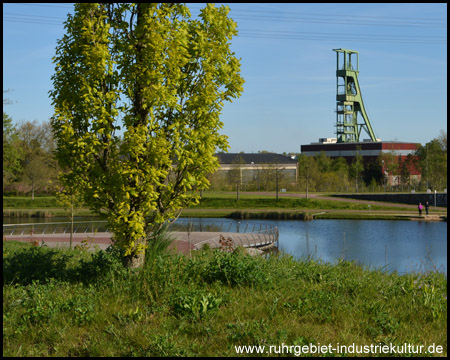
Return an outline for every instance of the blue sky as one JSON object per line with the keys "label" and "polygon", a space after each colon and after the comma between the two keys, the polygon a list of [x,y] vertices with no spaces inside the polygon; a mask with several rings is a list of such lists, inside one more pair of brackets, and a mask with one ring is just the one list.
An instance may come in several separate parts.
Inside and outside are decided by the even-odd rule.
{"label": "blue sky", "polygon": [[[223,133],[229,137],[230,152],[257,152],[263,150],[281,153],[300,152],[300,145],[316,141],[320,137],[335,137],[336,53],[331,49],[342,48],[359,51],[359,81],[365,106],[377,137],[385,141],[401,141],[425,143],[439,136],[440,130],[447,130],[447,4],[373,4],[369,3],[359,4],[278,4],[264,3],[258,4],[230,3],[230,16],[238,23],[239,35],[232,40],[232,49],[241,60],[242,75],[246,81],[242,96],[233,102],[225,104],[221,119],[224,124]],[[14,102],[3,109],[16,121],[47,121],[54,113],[47,93],[52,87],[51,76],[54,70],[51,59],[55,54],[56,41],[64,35],[63,21],[72,9],[71,4],[13,4],[3,4],[3,89],[12,89],[6,96]],[[194,17],[203,4],[188,4]],[[364,132],[361,138],[368,138]]]}

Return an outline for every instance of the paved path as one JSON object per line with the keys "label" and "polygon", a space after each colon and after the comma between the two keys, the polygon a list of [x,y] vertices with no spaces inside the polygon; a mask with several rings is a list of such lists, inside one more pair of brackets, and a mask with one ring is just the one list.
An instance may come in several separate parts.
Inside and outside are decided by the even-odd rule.
{"label": "paved path", "polygon": [[[238,245],[251,246],[268,244],[270,241],[268,235],[260,234],[249,234],[221,232],[172,232],[173,241],[170,247],[181,253],[187,254],[190,250],[200,249],[203,243],[209,243],[211,248],[218,247],[220,235],[226,239],[233,238]],[[70,234],[34,234],[33,236],[29,235],[4,235],[4,241],[13,240],[34,243],[41,245],[43,242],[50,247],[67,247],[70,243]],[[84,246],[95,247],[96,245],[101,249],[105,249],[112,243],[111,238],[112,234],[103,232],[101,233],[91,233],[73,234],[72,241],[72,246]],[[87,243],[83,244],[82,241],[88,239]]]}

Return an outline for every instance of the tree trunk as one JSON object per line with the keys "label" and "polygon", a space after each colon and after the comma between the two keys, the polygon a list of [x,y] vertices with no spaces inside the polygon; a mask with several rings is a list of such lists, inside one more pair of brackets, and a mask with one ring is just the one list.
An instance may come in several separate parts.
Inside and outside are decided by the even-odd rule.
{"label": "tree trunk", "polygon": [[309,180],[310,179],[306,178],[306,199],[308,199],[308,194]]}
{"label": "tree trunk", "polygon": [[71,208],[71,223],[70,240],[70,249],[72,249],[73,230],[74,222],[74,216],[73,203],[72,201]]}
{"label": "tree trunk", "polygon": [[125,266],[129,268],[139,268],[143,267],[145,259],[145,253],[139,253],[141,254],[130,255],[126,257],[125,258]]}
{"label": "tree trunk", "polygon": [[[140,253],[136,253],[134,250],[133,254],[129,255],[125,257],[125,266],[129,268],[138,268],[143,267],[145,260],[145,250],[144,250]],[[135,242],[138,244],[145,244],[145,240],[146,239],[142,238]]]}

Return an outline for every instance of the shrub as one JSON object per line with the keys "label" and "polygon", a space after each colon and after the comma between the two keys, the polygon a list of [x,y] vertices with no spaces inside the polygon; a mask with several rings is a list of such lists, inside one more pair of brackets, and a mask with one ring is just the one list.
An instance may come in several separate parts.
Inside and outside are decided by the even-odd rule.
{"label": "shrub", "polygon": [[264,269],[265,265],[265,259],[248,256],[239,251],[229,252],[222,252],[217,250],[213,252],[212,259],[204,264],[200,269],[194,267],[193,271],[199,271],[201,279],[209,283],[212,283],[218,281],[232,286],[237,285],[244,285],[258,286],[263,285],[270,281]]}
{"label": "shrub", "polygon": [[60,250],[52,249],[45,247],[39,247],[33,246],[22,248],[10,254],[4,258],[3,267],[3,274],[5,283],[12,283],[24,285],[30,284],[34,281],[39,281],[44,284],[53,278],[63,280],[68,276],[67,265],[72,256]]}
{"label": "shrub", "polygon": [[79,266],[76,271],[78,276],[82,282],[87,283],[101,279],[112,273],[122,273],[127,272],[127,268],[123,265],[124,257],[124,250],[115,246],[110,246],[105,250],[101,250],[94,252],[89,260],[82,259]]}

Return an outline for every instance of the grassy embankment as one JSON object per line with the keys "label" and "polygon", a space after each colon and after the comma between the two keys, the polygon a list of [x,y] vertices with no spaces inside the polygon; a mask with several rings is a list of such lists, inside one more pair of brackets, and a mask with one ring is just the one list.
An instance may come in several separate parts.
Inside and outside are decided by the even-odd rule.
{"label": "grassy embankment", "polygon": [[[311,199],[288,197],[281,197],[277,200],[274,196],[243,194],[236,201],[236,195],[231,193],[206,192],[198,206],[183,210],[182,216],[191,217],[225,217],[248,218],[294,219],[327,218],[378,219],[405,219],[405,215],[398,215],[409,213],[415,215],[415,207],[396,207],[387,205],[383,203],[369,205],[364,203],[338,200]],[[38,217],[67,216],[68,212],[58,204],[55,197],[38,197],[34,200],[24,197],[3,197],[3,216],[25,217],[29,216]],[[80,209],[76,211],[76,216],[94,216],[88,209]],[[430,213],[434,213],[433,208]]]}
{"label": "grassy embankment", "polygon": [[145,267],[137,270],[126,270],[113,252],[101,251],[93,253],[81,250],[54,249],[13,242],[3,242],[3,356],[12,356],[236,356],[235,346],[246,345],[276,346],[325,345],[404,345],[443,346],[442,356],[447,356],[447,281],[444,274],[437,273],[400,275],[379,270],[368,270],[354,263],[342,261],[332,265],[310,260],[296,260],[290,257],[256,258],[243,255],[240,251],[233,253],[201,251],[191,258],[167,253],[149,256]]}

